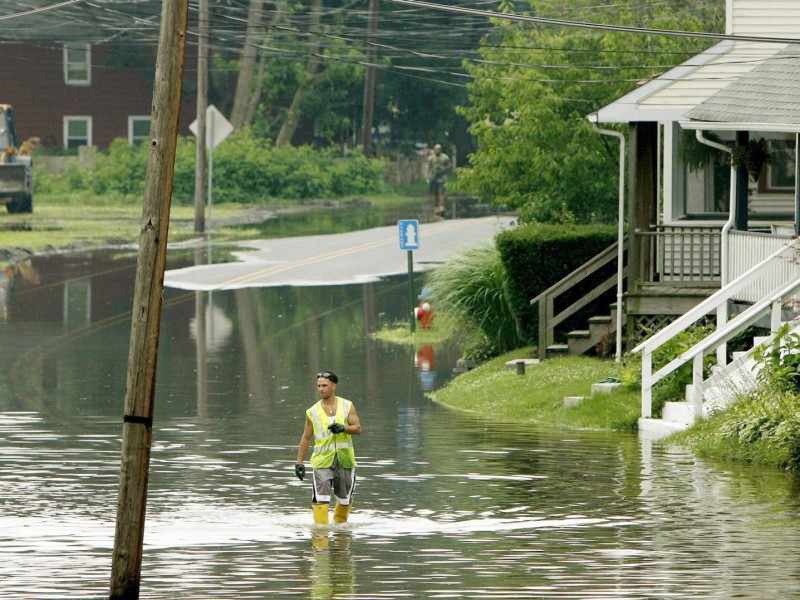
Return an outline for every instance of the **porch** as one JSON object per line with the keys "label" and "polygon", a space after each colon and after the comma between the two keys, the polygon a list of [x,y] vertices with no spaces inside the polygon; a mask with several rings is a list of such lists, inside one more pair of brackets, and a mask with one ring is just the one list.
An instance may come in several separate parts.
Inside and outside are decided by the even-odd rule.
{"label": "porch", "polygon": [[[722,226],[660,226],[648,231],[635,231],[632,245],[627,237],[624,242],[622,271],[617,270],[619,254],[617,243],[596,256],[532,300],[531,304],[538,305],[539,323],[539,359],[563,353],[582,353],[596,346],[600,339],[615,334],[619,325],[624,327],[626,345],[629,349],[693,309],[719,290],[723,281],[732,281],[791,242],[794,237],[759,231],[728,231],[723,239]],[[736,302],[741,305],[755,302],[791,277],[796,276],[797,265],[785,263],[738,292]],[[628,281],[627,290],[622,296],[622,312],[618,322],[616,304],[603,306],[599,304],[619,282],[620,277]],[[580,311],[585,311],[590,305],[596,307],[595,316],[588,320],[588,328],[571,331],[562,328]],[[570,291],[577,285],[584,286],[582,298],[576,301]],[[600,282],[591,289],[584,287],[590,279]],[[723,266],[727,263],[727,268],[723,278]]]}
{"label": "porch", "polygon": [[[628,347],[631,347],[653,332],[657,331],[687,312],[720,289],[723,283],[734,279],[791,242],[793,236],[777,234],[767,230],[743,231],[733,230],[726,232],[724,240],[721,226],[658,226],[649,231],[635,230],[629,264],[635,266],[626,297],[625,308]],[[778,270],[771,279],[765,279],[743,291],[739,297],[742,302],[756,302],[790,273]],[[725,274],[722,265],[727,265]]]}

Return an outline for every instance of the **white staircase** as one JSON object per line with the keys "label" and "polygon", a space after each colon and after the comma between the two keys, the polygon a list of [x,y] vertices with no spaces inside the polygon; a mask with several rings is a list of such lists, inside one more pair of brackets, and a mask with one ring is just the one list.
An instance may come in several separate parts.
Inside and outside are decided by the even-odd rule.
{"label": "white staircase", "polygon": [[[770,279],[788,261],[793,261],[796,247],[792,244],[776,252],[638,346],[632,352],[642,352],[642,416],[639,421],[640,434],[647,437],[660,437],[686,428],[729,402],[737,390],[744,390],[755,383],[753,350],[762,343],[771,341],[775,336],[754,339],[754,347],[745,353],[737,354],[729,364],[725,364],[725,345],[732,338],[761,320],[768,319],[770,331],[777,331],[787,316],[782,310],[785,299],[794,297],[800,289],[800,276],[795,275],[776,284]],[[715,331],[666,365],[653,372],[653,351],[710,313],[716,313],[718,326]],[[693,382],[686,389],[686,399],[682,402],[669,402],[664,406],[660,420],[652,418],[652,390],[656,383],[689,361],[693,366]],[[757,285],[762,285],[760,299],[728,321],[728,304],[745,291],[751,293]],[[705,356],[715,352],[718,357],[718,365],[712,369],[712,375],[705,380],[703,372]],[[790,327],[791,332],[800,330],[800,322],[794,321]]]}

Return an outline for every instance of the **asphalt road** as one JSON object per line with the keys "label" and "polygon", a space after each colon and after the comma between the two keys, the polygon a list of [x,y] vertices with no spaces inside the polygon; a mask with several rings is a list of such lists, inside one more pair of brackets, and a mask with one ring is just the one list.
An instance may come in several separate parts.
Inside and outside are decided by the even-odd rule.
{"label": "asphalt road", "polygon": [[[386,276],[408,272],[408,252],[400,249],[399,229],[396,225],[341,234],[252,241],[240,244],[242,250],[233,255],[239,262],[195,266],[166,272],[165,286],[190,290],[218,290],[250,287],[339,285],[374,281]],[[419,224],[419,248],[412,253],[415,272],[427,270],[464,248],[491,241],[498,232],[511,226],[514,218],[493,216],[475,219],[459,219]]]}

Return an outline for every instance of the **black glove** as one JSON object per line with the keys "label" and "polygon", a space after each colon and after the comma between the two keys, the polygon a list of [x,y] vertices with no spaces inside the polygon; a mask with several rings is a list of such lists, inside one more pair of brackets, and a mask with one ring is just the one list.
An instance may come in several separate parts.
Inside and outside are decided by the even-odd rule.
{"label": "black glove", "polygon": [[333,422],[328,428],[333,434],[339,434],[344,432],[345,430],[345,425],[342,424],[337,422]]}
{"label": "black glove", "polygon": [[297,477],[301,480],[303,480],[305,475],[305,469],[304,464],[299,463],[295,465],[295,473]]}

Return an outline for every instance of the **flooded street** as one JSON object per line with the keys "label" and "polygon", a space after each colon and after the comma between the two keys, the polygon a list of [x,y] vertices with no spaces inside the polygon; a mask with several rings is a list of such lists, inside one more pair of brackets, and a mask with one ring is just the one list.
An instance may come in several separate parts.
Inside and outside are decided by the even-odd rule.
{"label": "flooded street", "polygon": [[[800,500],[798,479],[780,472],[710,464],[628,434],[551,431],[455,414],[432,403],[424,392],[446,383],[459,353],[453,346],[416,350],[377,342],[368,334],[405,317],[408,306],[405,277],[360,285],[203,291],[166,290],[162,323],[141,598],[227,598],[800,598]],[[0,599],[104,598],[108,595],[120,461],[120,445],[135,255],[98,251],[92,253],[34,258],[9,292],[0,323]],[[305,409],[317,400],[314,374],[324,368],[339,372],[338,394],[355,402],[365,431],[355,439],[359,479],[350,523],[321,530],[312,527],[310,483],[296,480],[293,470]],[[171,251],[169,269],[194,265],[194,251]]]}

